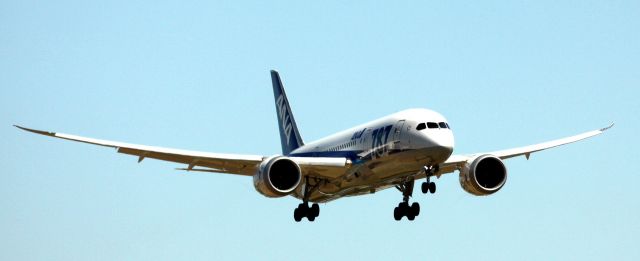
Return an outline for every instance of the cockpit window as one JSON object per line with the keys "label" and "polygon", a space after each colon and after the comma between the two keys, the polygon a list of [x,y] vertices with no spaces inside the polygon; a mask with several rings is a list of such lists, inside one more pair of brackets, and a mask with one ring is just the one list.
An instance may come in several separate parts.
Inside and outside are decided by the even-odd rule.
{"label": "cockpit window", "polygon": [[416,130],[421,130],[426,129],[426,124],[424,123],[419,123],[416,128]]}
{"label": "cockpit window", "polygon": [[450,125],[447,123],[445,123],[448,129],[451,129]]}
{"label": "cockpit window", "polygon": [[438,128],[438,124],[434,122],[427,122],[427,127],[430,129],[436,129]]}
{"label": "cockpit window", "polygon": [[448,128],[446,123],[444,122],[440,122],[439,125],[439,127],[444,129]]}

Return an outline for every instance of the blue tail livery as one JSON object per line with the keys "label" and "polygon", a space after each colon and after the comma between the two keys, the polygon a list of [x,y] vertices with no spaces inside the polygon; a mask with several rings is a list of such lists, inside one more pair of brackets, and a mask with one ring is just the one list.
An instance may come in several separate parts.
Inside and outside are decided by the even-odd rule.
{"label": "blue tail livery", "polygon": [[298,129],[287,98],[281,79],[277,71],[271,69],[271,75],[276,109],[278,121],[278,124],[283,155],[289,155],[294,150],[304,145]]}

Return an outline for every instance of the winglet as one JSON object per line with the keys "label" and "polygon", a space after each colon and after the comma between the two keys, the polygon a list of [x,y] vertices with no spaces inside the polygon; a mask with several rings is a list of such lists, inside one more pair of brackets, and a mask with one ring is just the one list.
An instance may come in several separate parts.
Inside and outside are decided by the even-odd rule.
{"label": "winglet", "polygon": [[57,134],[54,132],[49,132],[38,130],[28,128],[16,125],[13,125],[13,126],[22,130],[38,134],[49,136],[54,136]]}
{"label": "winglet", "polygon": [[611,128],[616,124],[612,122],[609,126],[604,128],[600,129],[601,132],[603,132]]}

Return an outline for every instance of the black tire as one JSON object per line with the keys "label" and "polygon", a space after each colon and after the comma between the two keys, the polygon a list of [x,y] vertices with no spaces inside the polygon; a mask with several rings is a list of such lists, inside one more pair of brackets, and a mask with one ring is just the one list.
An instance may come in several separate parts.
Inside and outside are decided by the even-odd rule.
{"label": "black tire", "polygon": [[419,215],[420,211],[420,207],[419,203],[415,202],[411,205],[411,215],[414,216],[414,217]]}
{"label": "black tire", "polygon": [[299,212],[301,217],[305,217],[308,216],[309,210],[309,209],[308,205],[302,203],[298,205]]}
{"label": "black tire", "polygon": [[421,185],[421,190],[423,194],[427,194],[429,191],[429,187],[427,182],[423,182]]}
{"label": "black tire", "polygon": [[307,217],[310,222],[313,222],[315,220],[316,216],[308,215]]}
{"label": "black tire", "polygon": [[413,221],[415,219],[415,215],[409,214],[408,216],[407,214],[407,219],[411,221]]}
{"label": "black tire", "polygon": [[311,216],[318,217],[320,212],[320,209],[318,204],[317,203],[313,203],[315,204],[312,204],[311,208],[310,213]]}
{"label": "black tire", "polygon": [[394,210],[394,219],[397,221],[401,220],[402,217],[401,212],[399,207],[395,207]]}
{"label": "black tire", "polygon": [[296,222],[300,222],[302,218],[302,216],[300,212],[300,209],[298,208],[297,207],[294,211],[294,219]]}
{"label": "black tire", "polygon": [[432,183],[429,183],[429,192],[432,193],[432,194],[436,192],[436,184],[434,182],[430,182]]}

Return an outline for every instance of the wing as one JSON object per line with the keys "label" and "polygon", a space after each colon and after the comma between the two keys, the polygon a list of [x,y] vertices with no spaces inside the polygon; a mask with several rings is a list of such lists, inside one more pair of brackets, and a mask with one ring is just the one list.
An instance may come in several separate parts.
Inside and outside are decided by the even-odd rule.
{"label": "wing", "polygon": [[[255,174],[260,164],[267,157],[255,155],[222,154],[166,148],[134,144],[90,138],[67,134],[37,130],[14,125],[14,126],[23,130],[38,134],[69,140],[108,147],[114,148],[120,153],[138,156],[138,163],[147,158],[151,158],[166,161],[187,164],[187,168],[178,168],[181,170],[222,173],[250,176]],[[349,160],[345,158],[304,158],[294,157],[290,158],[299,164],[304,175],[332,178],[343,175],[351,164]]]}
{"label": "wing", "polygon": [[112,141],[89,138],[67,134],[36,130],[14,125],[14,126],[23,130],[47,136],[97,145],[114,148],[120,153],[138,156],[138,163],[146,158],[150,158],[167,161],[186,164],[189,166],[184,170],[200,170],[193,168],[197,166],[205,167],[207,171],[214,172],[244,175],[254,175],[258,164],[263,160],[264,156],[250,155],[218,154],[213,153],[183,150],[158,147],[141,145]]}
{"label": "wing", "polygon": [[532,145],[516,148],[484,153],[480,153],[468,155],[453,155],[444,163],[442,165],[440,169],[440,174],[452,172],[462,167],[465,163],[479,155],[488,154],[494,155],[504,160],[510,158],[524,155],[528,160],[531,153],[532,153],[548,149],[575,142],[599,135],[614,126],[612,123],[610,126],[597,130],[587,132],[569,137]]}

